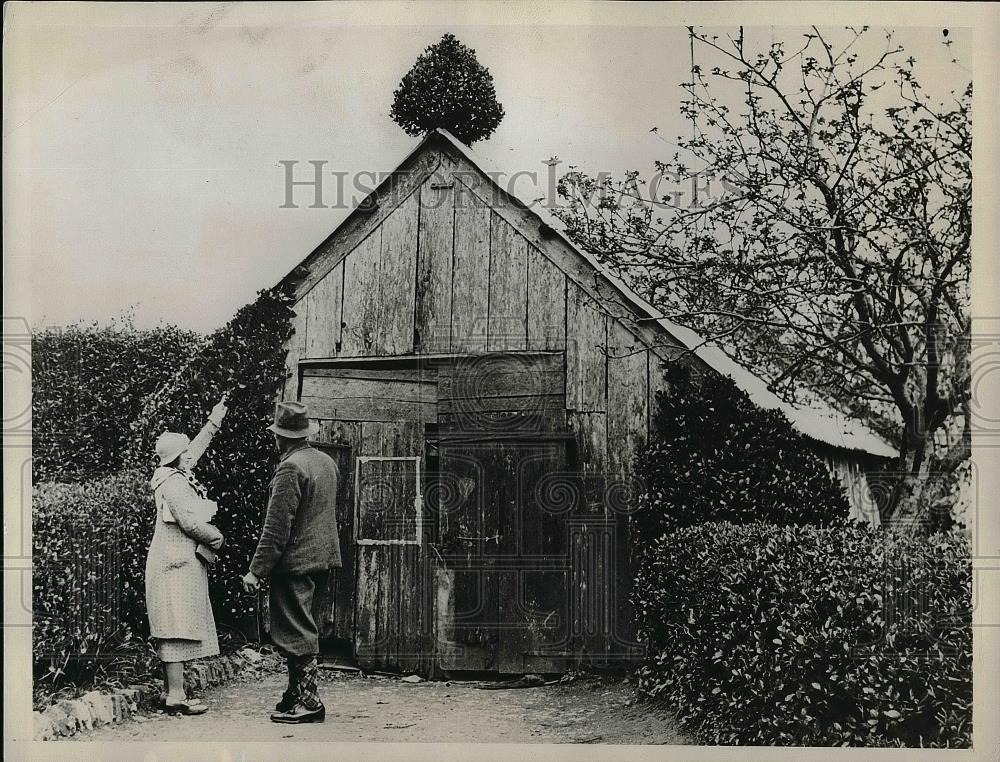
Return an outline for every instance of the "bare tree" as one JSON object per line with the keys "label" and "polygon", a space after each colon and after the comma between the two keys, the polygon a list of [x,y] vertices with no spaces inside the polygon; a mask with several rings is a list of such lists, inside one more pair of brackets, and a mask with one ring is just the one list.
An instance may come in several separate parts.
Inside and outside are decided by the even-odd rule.
{"label": "bare tree", "polygon": [[[930,469],[968,455],[967,435],[946,455],[934,450],[935,435],[967,419],[970,390],[968,355],[971,212],[971,81],[952,91],[950,102],[936,102],[924,92],[914,73],[914,59],[887,34],[874,53],[867,27],[830,35],[813,28],[790,50],[783,41],[752,49],[743,30],[723,38],[689,28],[693,64],[681,110],[693,128],[691,138],[678,138],[674,157],[656,164],[659,181],[698,183],[703,196],[685,205],[673,193],[642,194],[635,172],[616,182],[570,172],[559,186],[568,203],[560,213],[572,237],[635,285],[672,318],[729,346],[746,365],[769,370],[774,390],[787,397],[813,392],[868,420],[898,444],[902,454],[894,503],[898,520],[920,518],[928,511],[924,486]],[[722,191],[706,196],[704,189],[712,182]]]}

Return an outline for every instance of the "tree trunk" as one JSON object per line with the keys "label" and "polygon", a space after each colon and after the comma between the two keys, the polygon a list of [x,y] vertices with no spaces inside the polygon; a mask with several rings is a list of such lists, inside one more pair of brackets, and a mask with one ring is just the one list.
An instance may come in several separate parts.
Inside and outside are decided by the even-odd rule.
{"label": "tree trunk", "polygon": [[904,440],[910,444],[901,455],[887,524],[895,530],[908,534],[926,534],[949,528],[954,522],[951,509],[957,497],[955,493],[959,488],[958,479],[964,478],[958,467],[971,456],[971,442],[968,411],[965,411],[962,434],[944,453],[936,453],[934,431],[918,436],[908,432]]}

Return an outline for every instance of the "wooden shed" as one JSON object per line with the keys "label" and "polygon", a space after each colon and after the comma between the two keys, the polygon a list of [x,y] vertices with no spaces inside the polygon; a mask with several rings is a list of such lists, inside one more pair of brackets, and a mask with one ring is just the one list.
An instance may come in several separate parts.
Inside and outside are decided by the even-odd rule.
{"label": "wooden shed", "polygon": [[[610,665],[638,654],[629,604],[628,523],[635,483],[631,469],[634,448],[647,437],[654,395],[661,384],[661,364],[676,358],[710,369],[713,361],[683,330],[671,324],[564,237],[542,210],[531,208],[498,186],[469,148],[441,129],[429,134],[384,182],[288,276],[296,286],[295,332],[290,342],[284,399],[301,399],[321,426],[315,443],[338,461],[343,479],[340,524],[343,564],[332,591],[325,633],[351,644],[362,666],[434,674],[450,670],[560,672],[580,664]],[[822,442],[840,452],[886,457],[864,435],[854,442]]]}

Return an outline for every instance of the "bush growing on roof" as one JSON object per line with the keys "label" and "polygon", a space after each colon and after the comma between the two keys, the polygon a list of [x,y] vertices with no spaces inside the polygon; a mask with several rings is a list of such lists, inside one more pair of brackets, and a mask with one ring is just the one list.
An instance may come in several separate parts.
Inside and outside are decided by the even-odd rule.
{"label": "bush growing on roof", "polygon": [[474,50],[467,47],[450,34],[444,34],[439,42],[426,48],[403,79],[395,92],[390,117],[410,135],[418,136],[439,127],[445,128],[463,142],[470,145],[491,135],[504,117],[504,108],[497,100],[492,75],[477,59]]}

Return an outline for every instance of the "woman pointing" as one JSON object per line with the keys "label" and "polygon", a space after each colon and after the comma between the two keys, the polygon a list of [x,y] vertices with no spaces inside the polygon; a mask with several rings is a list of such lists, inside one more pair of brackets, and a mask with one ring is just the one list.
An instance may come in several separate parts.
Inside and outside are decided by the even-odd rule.
{"label": "woman pointing", "polygon": [[208,708],[204,703],[187,698],[183,678],[185,661],[219,654],[219,648],[214,616],[209,598],[207,566],[215,560],[215,553],[223,545],[223,534],[210,522],[216,505],[207,498],[207,492],[191,472],[220,427],[227,410],[224,397],[213,409],[207,422],[193,441],[181,433],[165,432],[157,438],[155,449],[159,464],[151,480],[156,506],[155,529],[146,560],[145,575],[146,600],[151,635],[157,639],[157,655],[164,664],[166,681],[165,711],[175,714],[203,714]]}

